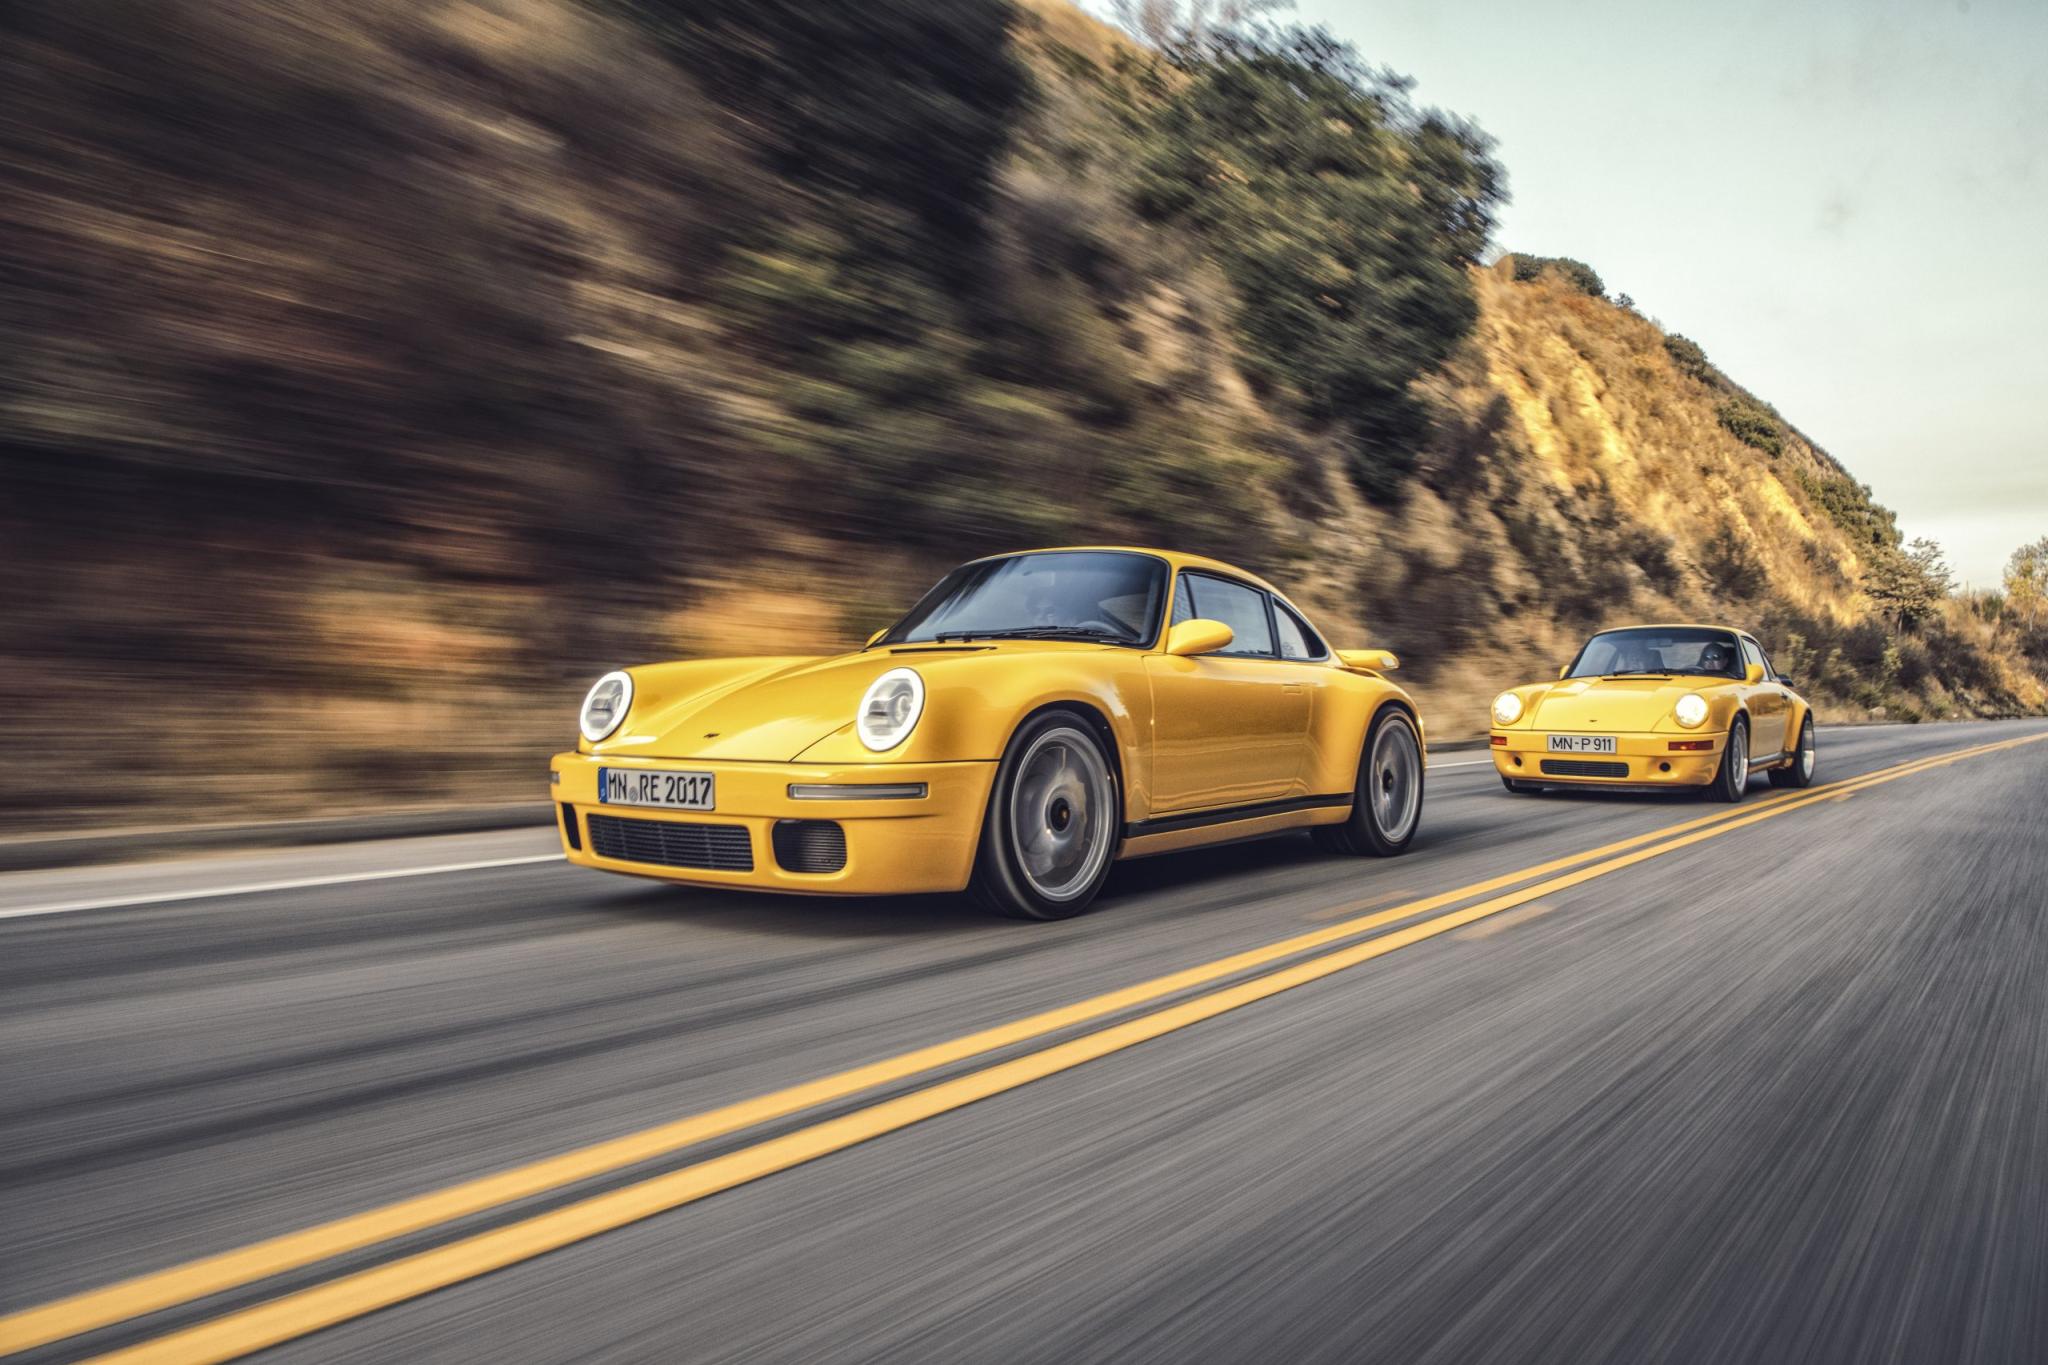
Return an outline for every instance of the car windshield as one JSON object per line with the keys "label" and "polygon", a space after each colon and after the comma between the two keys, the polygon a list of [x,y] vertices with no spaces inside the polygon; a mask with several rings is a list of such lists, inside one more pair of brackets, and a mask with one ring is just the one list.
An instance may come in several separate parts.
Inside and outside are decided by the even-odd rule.
{"label": "car windshield", "polygon": [[1147,555],[1107,551],[1053,551],[976,561],[953,570],[883,637],[884,644],[999,638],[1072,638],[1128,645],[1147,645],[1156,634],[1167,574],[1165,562]]}
{"label": "car windshield", "polygon": [[1704,628],[1633,628],[1599,633],[1592,637],[1581,651],[1566,675],[1571,678],[1637,675],[1691,675],[1743,677],[1741,649],[1731,632]]}

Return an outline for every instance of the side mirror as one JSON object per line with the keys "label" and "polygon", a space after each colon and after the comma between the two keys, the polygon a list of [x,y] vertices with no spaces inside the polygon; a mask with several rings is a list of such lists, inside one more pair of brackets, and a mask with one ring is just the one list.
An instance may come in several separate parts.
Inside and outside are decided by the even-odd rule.
{"label": "side mirror", "polygon": [[1399,669],[1399,660],[1392,652],[1381,649],[1341,650],[1337,652],[1340,662],[1348,669],[1377,672],[1385,672]]}
{"label": "side mirror", "polygon": [[1564,680],[1569,676],[1572,664],[1568,663],[1560,666],[1557,676],[1559,680]]}
{"label": "side mirror", "polygon": [[868,637],[863,646],[864,649],[873,646],[885,636],[888,632],[888,628],[885,627],[876,631]]}
{"label": "side mirror", "polygon": [[1169,655],[1190,656],[1214,653],[1227,647],[1234,640],[1234,632],[1227,624],[1212,619],[1195,618],[1173,625],[1168,632],[1165,648]]}
{"label": "side mirror", "polygon": [[1759,663],[1748,663],[1745,670],[1745,682],[1749,685],[1756,685],[1763,681],[1765,676],[1765,668]]}

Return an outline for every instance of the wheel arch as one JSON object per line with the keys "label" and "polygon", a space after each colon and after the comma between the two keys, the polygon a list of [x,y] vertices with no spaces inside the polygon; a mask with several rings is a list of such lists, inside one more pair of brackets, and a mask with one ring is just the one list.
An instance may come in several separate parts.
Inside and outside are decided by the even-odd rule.
{"label": "wheel arch", "polygon": [[[998,763],[1008,755],[1010,745],[1025,726],[1039,717],[1056,712],[1072,714],[1085,723],[1103,746],[1109,759],[1112,778],[1116,784],[1120,824],[1129,820],[1129,789],[1125,771],[1123,747],[1109,718],[1099,707],[1087,699],[1069,697],[1042,701],[1019,715],[1006,733]],[[989,800],[995,800],[996,790],[992,783]]]}
{"label": "wheel arch", "polygon": [[1375,703],[1368,715],[1366,726],[1360,736],[1359,761],[1363,761],[1365,743],[1378,723],[1383,712],[1391,709],[1402,712],[1414,726],[1424,768],[1426,774],[1428,745],[1422,719],[1412,699],[1402,692],[1393,691]]}
{"label": "wheel arch", "polygon": [[1423,727],[1419,712],[1411,699],[1403,693],[1396,692],[1390,694],[1375,704],[1369,716],[1368,727],[1377,722],[1380,713],[1388,709],[1395,709],[1405,713],[1416,727],[1419,740],[1423,737]]}

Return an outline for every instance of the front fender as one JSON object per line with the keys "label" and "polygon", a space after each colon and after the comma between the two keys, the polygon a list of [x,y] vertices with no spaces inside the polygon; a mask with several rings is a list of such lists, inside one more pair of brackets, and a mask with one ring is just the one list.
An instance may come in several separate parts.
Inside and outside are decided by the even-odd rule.
{"label": "front fender", "polygon": [[1523,704],[1523,710],[1516,720],[1510,724],[1503,725],[1493,714],[1493,703],[1500,694],[1488,698],[1486,705],[1486,719],[1488,727],[1493,730],[1524,730],[1533,728],[1534,712],[1553,684],[1547,682],[1539,682],[1504,688],[1502,692],[1511,692],[1520,698]]}
{"label": "front fender", "polygon": [[846,723],[802,752],[799,760],[808,763],[864,763],[994,761],[1000,759],[1014,729],[1033,711],[1061,703],[1091,707],[1106,718],[1122,751],[1119,757],[1132,781],[1138,780],[1131,757],[1142,752],[1141,737],[1150,732],[1150,696],[1138,652],[1062,653],[1020,659],[1013,655],[973,656],[919,664],[926,691],[924,714],[910,738],[897,748],[880,753],[870,751],[858,738],[849,715]]}

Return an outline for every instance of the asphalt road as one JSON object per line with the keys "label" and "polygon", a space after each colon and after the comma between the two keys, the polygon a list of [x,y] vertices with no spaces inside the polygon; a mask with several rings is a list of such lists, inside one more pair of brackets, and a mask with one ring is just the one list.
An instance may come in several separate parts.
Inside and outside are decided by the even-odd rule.
{"label": "asphalt road", "polygon": [[[1300,837],[1124,865],[1094,914],[1058,925],[997,922],[952,899],[864,903],[710,894],[582,872],[548,860],[540,831],[0,879],[0,1314],[0,1345],[58,1334],[19,1359],[64,1361],[158,1341],[158,1358],[317,1361],[2037,1361],[2048,1357],[2048,820],[2048,722],[1824,731],[1814,799],[1778,796],[1759,777],[1740,808],[1640,796],[1508,796],[1475,754],[1444,754],[1410,855],[1386,861],[1327,858]],[[1052,1017],[941,1053],[891,1059],[1046,1012]],[[1077,1011],[1063,1008],[1175,973],[1187,975]],[[325,882],[216,898],[209,887]],[[865,1078],[781,1093],[874,1062]],[[469,870],[328,881],[471,862]],[[630,1150],[591,1146],[657,1130]]]}

